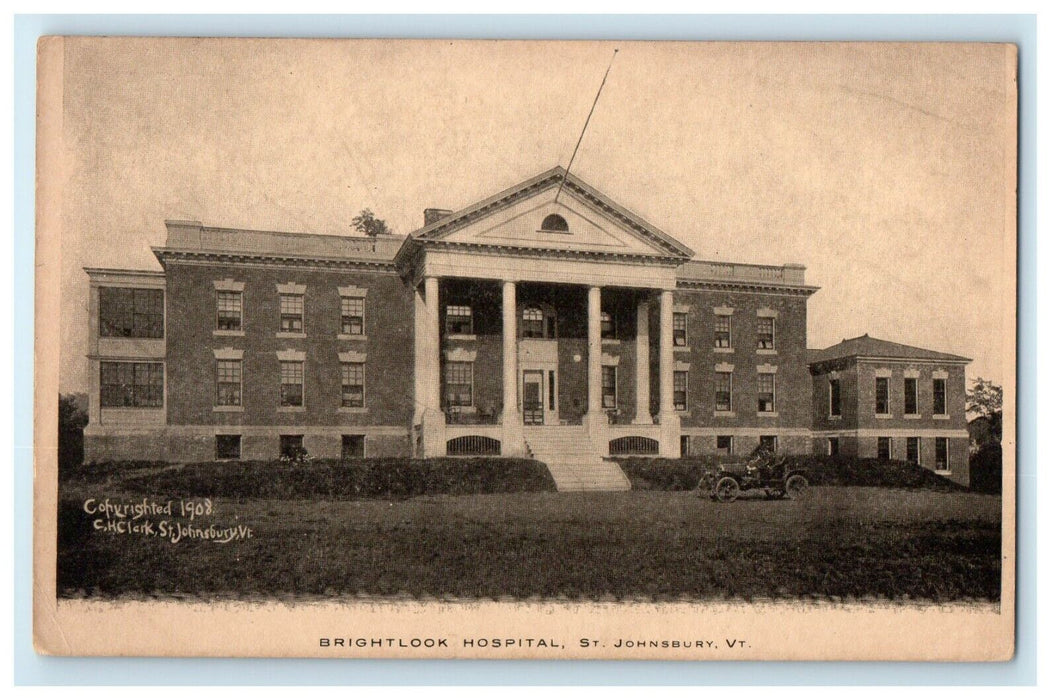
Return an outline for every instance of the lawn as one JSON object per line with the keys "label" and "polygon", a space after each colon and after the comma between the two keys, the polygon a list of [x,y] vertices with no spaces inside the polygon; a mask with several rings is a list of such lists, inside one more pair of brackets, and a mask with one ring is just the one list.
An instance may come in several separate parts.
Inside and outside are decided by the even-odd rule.
{"label": "lawn", "polygon": [[64,486],[60,510],[58,586],[60,596],[117,596],[270,597],[356,595],[583,598],[655,598],[742,599],[818,597],[998,601],[1000,593],[1000,500],[996,496],[862,487],[816,487],[804,502],[743,499],[727,505],[698,499],[688,492],[564,493],[521,493],[421,496],[405,500],[212,499],[212,513],[196,520],[194,525],[250,527],[252,537],[224,543],[96,532],[82,507],[85,498],[109,496],[111,500],[168,499],[167,493],[118,492],[85,482]]}

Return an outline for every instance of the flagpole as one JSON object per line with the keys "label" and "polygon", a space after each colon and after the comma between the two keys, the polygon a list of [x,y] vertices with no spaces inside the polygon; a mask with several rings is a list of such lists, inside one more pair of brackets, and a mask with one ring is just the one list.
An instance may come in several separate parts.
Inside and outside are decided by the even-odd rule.
{"label": "flagpole", "polygon": [[589,123],[599,99],[614,60],[619,50],[615,49],[610,62],[606,70],[590,110],[568,164],[564,172],[563,178],[557,191],[554,202],[557,202],[567,180],[572,165]]}

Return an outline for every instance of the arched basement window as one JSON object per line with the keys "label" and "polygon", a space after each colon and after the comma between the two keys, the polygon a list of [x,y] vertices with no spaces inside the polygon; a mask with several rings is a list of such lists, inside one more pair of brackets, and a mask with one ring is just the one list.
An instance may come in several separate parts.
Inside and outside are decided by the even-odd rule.
{"label": "arched basement window", "polygon": [[557,214],[551,214],[545,217],[541,225],[541,230],[547,232],[552,232],[569,233],[569,228],[567,222],[563,217]]}

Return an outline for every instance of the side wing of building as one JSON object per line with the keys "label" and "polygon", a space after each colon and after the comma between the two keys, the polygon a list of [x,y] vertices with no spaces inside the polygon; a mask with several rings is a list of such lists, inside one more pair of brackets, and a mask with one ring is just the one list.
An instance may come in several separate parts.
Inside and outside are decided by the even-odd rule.
{"label": "side wing of building", "polygon": [[816,450],[824,454],[838,454],[853,457],[904,460],[929,468],[962,484],[969,484],[969,437],[966,418],[965,365],[971,360],[963,357],[876,339],[865,335],[814,353],[810,366],[813,390],[813,430],[816,437]]}
{"label": "side wing of building", "polygon": [[165,273],[140,273],[90,270],[92,301],[93,410],[86,433],[86,461],[125,459],[194,461],[218,458],[272,459],[294,444],[319,457],[409,454],[414,388],[414,341],[412,297],[389,261],[394,245],[359,241],[368,248],[344,250],[340,259],[311,250],[320,241],[263,233],[211,229],[171,221],[167,246],[156,251]]}

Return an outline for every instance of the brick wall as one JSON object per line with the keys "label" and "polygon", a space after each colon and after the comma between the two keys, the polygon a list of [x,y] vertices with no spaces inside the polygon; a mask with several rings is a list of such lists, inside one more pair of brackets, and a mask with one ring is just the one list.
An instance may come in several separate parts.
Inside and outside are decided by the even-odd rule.
{"label": "brick wall", "polygon": [[[414,378],[413,294],[395,274],[367,272],[341,272],[170,264],[167,273],[167,417],[170,425],[340,425],[359,426],[411,424]],[[215,348],[243,349],[243,412],[215,413]],[[352,350],[366,353],[366,413],[339,413],[341,377],[338,352]],[[305,351],[304,412],[279,412],[279,361],[275,352],[288,349]],[[216,302],[214,280],[229,279],[246,283],[243,295],[243,337],[215,336]],[[306,285],[304,316],[305,338],[276,338],[279,327],[279,297],[275,285],[290,282]],[[340,322],[339,285],[366,287],[366,341],[339,340]]]}
{"label": "brick wall", "polygon": [[[806,354],[806,299],[798,297],[702,291],[680,291],[675,294],[674,305],[688,306],[688,350],[674,352],[675,362],[689,362],[688,393],[688,410],[681,418],[683,427],[725,427],[760,428],[763,435],[777,428],[810,428],[812,393]],[[777,417],[757,416],[757,365],[777,365],[776,384]],[[715,366],[718,362],[733,365],[732,398],[734,417],[715,417]],[[757,312],[763,308],[778,312],[775,322],[775,354],[761,354],[756,347]],[[718,352],[714,347],[715,307],[731,307],[731,352]]]}
{"label": "brick wall", "polygon": [[[859,390],[856,404],[859,414],[857,424],[858,428],[886,429],[893,428],[908,428],[938,430],[966,429],[965,402],[965,370],[961,365],[860,361],[856,366]],[[878,369],[890,370],[890,412],[893,418],[879,418],[876,413],[875,400],[875,378]],[[904,369],[918,370],[918,413],[919,419],[904,419]],[[946,391],[947,419],[933,417],[933,371],[947,372]]]}
{"label": "brick wall", "polygon": [[[965,399],[965,371],[962,365],[937,363],[860,360],[851,358],[813,365],[812,425],[818,436],[813,442],[816,453],[827,454],[827,432],[839,433],[839,455],[867,458],[877,458],[879,437],[889,437],[891,459],[907,459],[907,437],[918,437],[920,441],[920,465],[931,469],[935,466],[937,432],[948,433],[950,478],[960,483],[968,484],[968,437],[951,435],[949,431],[966,432]],[[946,372],[946,418],[933,417],[933,372]],[[917,396],[918,418],[905,416],[904,371],[918,372]],[[876,380],[880,370],[889,372],[889,417],[878,415],[876,409]],[[829,419],[829,381],[831,372],[836,372],[841,383],[842,399],[842,417],[838,420]]]}
{"label": "brick wall", "polygon": [[[474,383],[473,402],[479,414],[494,413],[498,418],[503,407],[502,369],[503,365],[502,326],[502,290],[500,284],[458,280],[442,280],[439,297],[439,311],[442,346],[447,350],[459,348],[476,352],[474,368]],[[465,305],[472,309],[474,340],[460,340],[448,338],[444,331],[447,305]],[[443,355],[441,367],[442,401],[444,401],[444,383],[446,359]]]}
{"label": "brick wall", "polygon": [[[859,392],[858,387],[859,375],[853,363],[848,361],[839,363],[831,363],[822,368],[813,369],[812,380],[812,429],[820,431],[853,429],[857,424],[859,409]],[[830,379],[838,379],[840,395],[840,415],[836,417],[830,416]]]}

